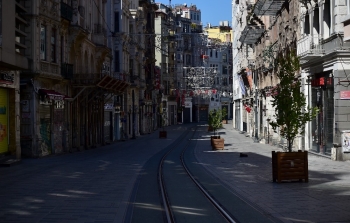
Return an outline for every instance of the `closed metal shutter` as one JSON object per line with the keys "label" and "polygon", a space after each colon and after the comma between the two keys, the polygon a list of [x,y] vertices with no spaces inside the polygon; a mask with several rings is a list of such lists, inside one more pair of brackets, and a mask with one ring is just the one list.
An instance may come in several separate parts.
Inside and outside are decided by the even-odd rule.
{"label": "closed metal shutter", "polygon": [[111,140],[111,135],[112,137],[111,130],[112,112],[108,111],[105,111],[104,114],[104,138],[105,142],[110,142]]}
{"label": "closed metal shutter", "polygon": [[51,118],[50,111],[51,105],[42,104],[39,106],[40,126],[40,130],[39,149],[39,153],[41,153],[41,155],[46,155],[51,154],[52,150],[51,141]]}

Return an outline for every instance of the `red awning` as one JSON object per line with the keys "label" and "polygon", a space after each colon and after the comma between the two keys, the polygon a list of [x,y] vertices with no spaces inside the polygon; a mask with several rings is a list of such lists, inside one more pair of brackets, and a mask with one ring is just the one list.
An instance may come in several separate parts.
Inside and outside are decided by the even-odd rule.
{"label": "red awning", "polygon": [[54,100],[60,100],[69,99],[70,97],[66,95],[60,93],[53,90],[43,89],[39,89],[39,94],[44,95],[47,97],[49,98],[47,99]]}

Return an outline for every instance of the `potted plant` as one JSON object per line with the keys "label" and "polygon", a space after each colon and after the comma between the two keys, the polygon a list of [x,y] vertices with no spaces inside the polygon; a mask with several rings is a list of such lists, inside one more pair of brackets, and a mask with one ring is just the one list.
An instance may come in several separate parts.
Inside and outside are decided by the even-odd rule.
{"label": "potted plant", "polygon": [[222,127],[222,110],[220,109],[216,110],[211,110],[209,113],[209,120],[208,118],[209,125],[213,130],[214,135],[212,136],[211,137],[211,144],[213,149],[216,150],[220,149],[224,149],[224,139],[217,135],[217,130]]}
{"label": "potted plant", "polygon": [[159,138],[167,138],[167,131],[165,129],[166,122],[167,118],[166,120],[166,115],[165,113],[161,113],[161,126],[162,128],[159,132]]}
{"label": "potted plant", "polygon": [[300,66],[299,59],[296,55],[295,51],[288,51],[285,56],[280,56],[277,60],[277,77],[279,78],[280,82],[274,89],[272,93],[272,105],[275,109],[275,113],[274,118],[269,123],[276,134],[279,128],[279,135],[287,140],[287,152],[272,152],[273,181],[281,182],[283,180],[303,180],[308,181],[308,170],[307,151],[301,152],[303,151],[293,152],[292,150],[293,142],[296,136],[304,133],[306,123],[312,120],[317,114],[317,108],[306,108],[306,98],[304,94],[301,90],[301,81],[295,76],[300,70]]}

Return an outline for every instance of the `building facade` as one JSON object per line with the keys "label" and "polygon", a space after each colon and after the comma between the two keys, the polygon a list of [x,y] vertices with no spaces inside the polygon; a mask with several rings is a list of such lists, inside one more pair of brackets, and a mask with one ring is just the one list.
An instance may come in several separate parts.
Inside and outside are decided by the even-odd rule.
{"label": "building facade", "polygon": [[21,118],[21,110],[28,108],[28,104],[20,104],[20,72],[23,70],[28,69],[28,60],[25,54],[25,38],[27,37],[26,28],[28,24],[26,19],[23,15],[27,13],[24,2],[14,1],[0,1],[0,155],[5,154],[9,154],[15,156],[17,160],[21,158],[21,128],[20,124]]}

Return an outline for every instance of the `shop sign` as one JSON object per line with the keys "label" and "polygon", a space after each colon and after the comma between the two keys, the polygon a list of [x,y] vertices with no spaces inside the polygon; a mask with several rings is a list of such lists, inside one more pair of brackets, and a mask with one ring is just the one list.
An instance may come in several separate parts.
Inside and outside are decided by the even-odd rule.
{"label": "shop sign", "polygon": [[105,110],[112,110],[113,108],[113,104],[105,104],[104,107]]}
{"label": "shop sign", "polygon": [[55,103],[55,109],[64,109],[64,101],[62,100],[56,100]]}
{"label": "shop sign", "polygon": [[330,85],[332,84],[332,80],[331,78],[319,77],[321,78],[316,78],[311,80],[311,86],[314,87],[318,87],[326,85]]}
{"label": "shop sign", "polygon": [[13,84],[14,82],[14,73],[7,73],[4,72],[0,73],[0,83],[9,84]]}
{"label": "shop sign", "polygon": [[345,91],[340,91],[340,99],[350,99],[350,90],[343,90]]}
{"label": "shop sign", "polygon": [[192,107],[192,103],[190,102],[185,102],[185,106],[186,108],[191,107]]}

